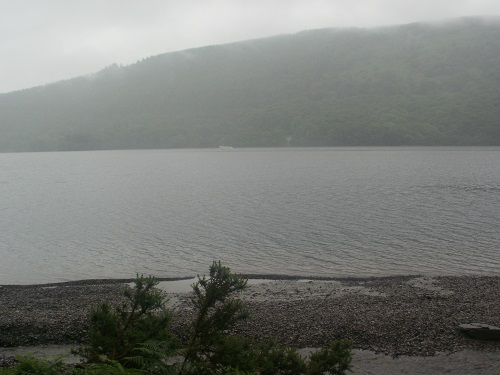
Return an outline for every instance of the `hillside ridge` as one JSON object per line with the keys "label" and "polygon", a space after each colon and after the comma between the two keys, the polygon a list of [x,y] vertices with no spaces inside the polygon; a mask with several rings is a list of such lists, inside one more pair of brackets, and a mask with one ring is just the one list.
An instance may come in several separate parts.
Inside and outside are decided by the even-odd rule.
{"label": "hillside ridge", "polygon": [[236,147],[442,145],[500,145],[500,17],[474,18],[469,17],[438,23],[418,23],[369,29],[341,28],[310,30],[292,34],[192,49],[153,56],[127,66],[112,65],[94,74],[0,95],[0,152],[151,148],[190,148],[229,145]]}

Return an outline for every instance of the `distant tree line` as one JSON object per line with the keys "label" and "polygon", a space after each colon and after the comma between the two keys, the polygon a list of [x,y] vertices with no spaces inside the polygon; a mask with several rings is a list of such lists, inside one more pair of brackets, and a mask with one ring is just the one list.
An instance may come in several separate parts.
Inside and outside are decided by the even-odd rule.
{"label": "distant tree line", "polygon": [[0,151],[86,150],[99,149],[218,147],[224,145],[240,147],[406,145],[500,145],[500,19],[464,18],[439,25],[417,24],[371,29],[328,29],[196,49],[150,57],[130,66],[113,65],[92,76],[77,78],[27,90],[0,95]]}

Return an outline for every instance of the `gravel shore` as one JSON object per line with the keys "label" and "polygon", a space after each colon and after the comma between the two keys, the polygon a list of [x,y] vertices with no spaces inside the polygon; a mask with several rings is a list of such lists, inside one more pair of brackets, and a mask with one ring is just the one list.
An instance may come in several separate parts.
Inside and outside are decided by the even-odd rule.
{"label": "gravel shore", "polygon": [[[392,357],[448,355],[452,353],[467,351],[487,352],[492,359],[498,354],[500,367],[500,343],[496,341],[478,341],[463,335],[458,329],[458,324],[475,322],[500,326],[500,276],[472,276],[423,277],[419,276],[319,280],[264,276],[262,280],[251,280],[251,286],[239,296],[246,301],[252,313],[252,319],[237,326],[237,331],[258,340],[273,337],[286,344],[301,348],[325,346],[332,338],[345,337],[352,341],[354,348],[371,351]],[[102,301],[120,302],[124,283],[130,280],[88,280],[79,282],[25,286],[0,286],[0,347],[35,346],[53,344],[65,344],[78,345],[85,336],[87,310]],[[181,289],[172,282],[161,283],[171,297],[170,303],[175,309],[174,331],[183,334],[190,314],[189,297],[186,287],[189,279]]]}

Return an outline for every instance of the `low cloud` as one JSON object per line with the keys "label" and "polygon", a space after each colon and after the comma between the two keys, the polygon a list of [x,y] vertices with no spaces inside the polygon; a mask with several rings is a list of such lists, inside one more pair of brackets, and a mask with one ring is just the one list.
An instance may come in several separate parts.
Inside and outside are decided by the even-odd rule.
{"label": "low cloud", "polygon": [[0,63],[0,93],[33,86],[94,72],[112,63],[129,64],[148,56],[207,45],[219,44],[305,30],[329,27],[368,27],[476,15],[500,15],[500,2],[496,0],[422,0],[418,2],[397,0],[279,0],[275,1],[259,0],[252,1],[234,0],[193,0],[175,1],[153,0],[138,2],[134,0],[81,1],[49,0],[42,2],[34,0],[21,0],[13,2],[4,2],[0,6],[0,48],[3,57]]}

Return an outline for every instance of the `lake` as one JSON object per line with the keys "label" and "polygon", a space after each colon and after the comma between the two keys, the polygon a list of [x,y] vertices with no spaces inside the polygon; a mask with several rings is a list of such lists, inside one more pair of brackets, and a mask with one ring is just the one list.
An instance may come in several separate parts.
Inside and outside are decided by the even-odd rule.
{"label": "lake", "polygon": [[471,274],[500,275],[500,147],[417,148],[308,148],[209,150],[143,150],[0,154],[0,284],[28,284],[99,278],[130,278],[140,273],[162,277],[189,276],[207,272],[212,260],[219,260],[237,272],[260,274],[318,275],[335,277],[396,275],[400,274],[457,275]]}

